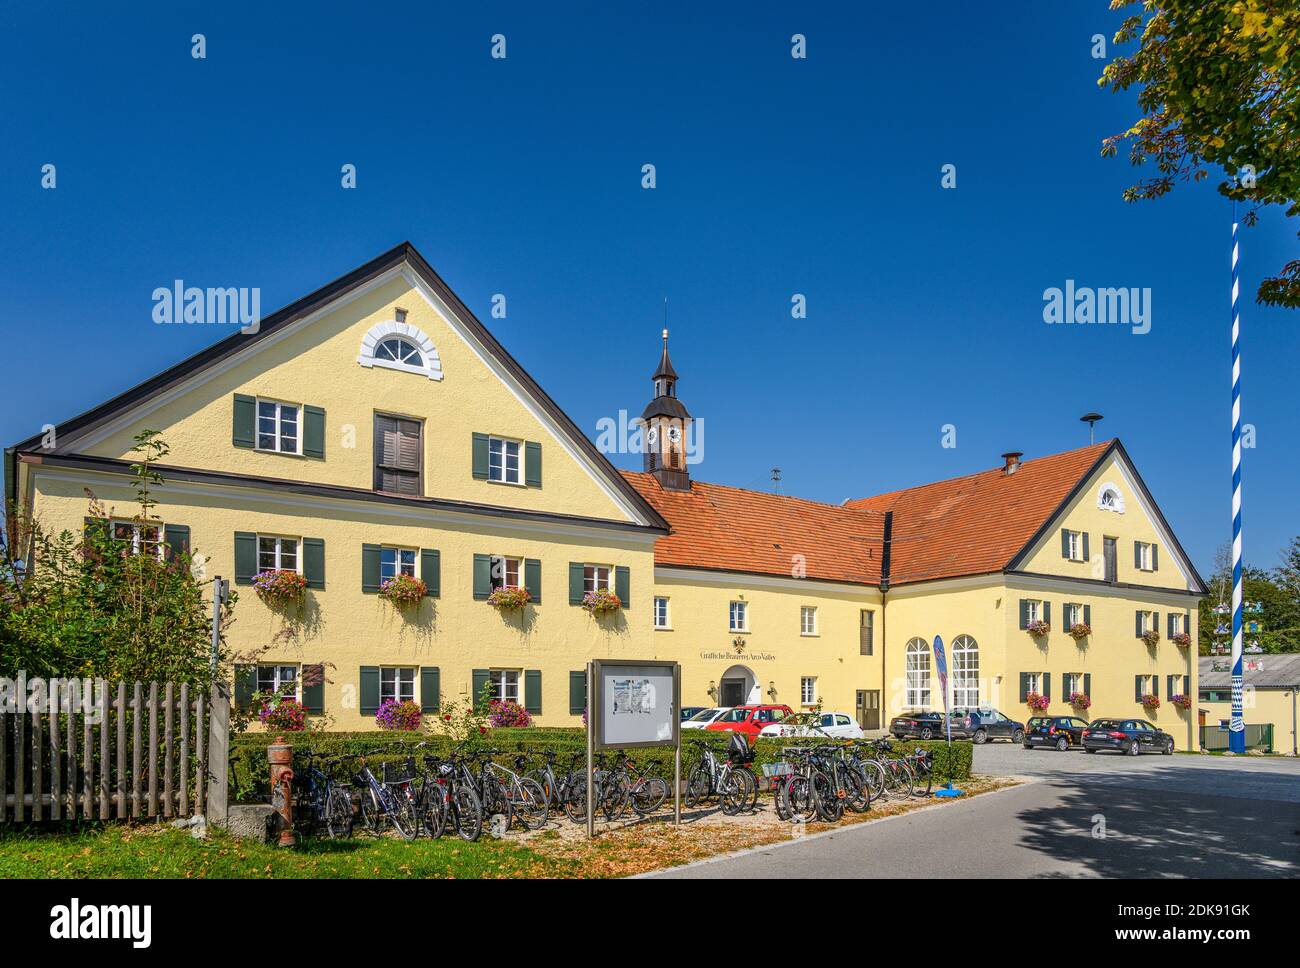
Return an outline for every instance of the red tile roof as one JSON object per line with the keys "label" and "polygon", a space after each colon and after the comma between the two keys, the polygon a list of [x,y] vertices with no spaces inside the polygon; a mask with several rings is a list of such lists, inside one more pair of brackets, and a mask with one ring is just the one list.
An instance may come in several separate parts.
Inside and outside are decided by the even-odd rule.
{"label": "red tile roof", "polygon": [[879,512],[893,511],[890,584],[1001,571],[1020,552],[1113,443],[1109,441],[1063,453],[1022,461],[1014,474],[1007,475],[1001,467],[961,477],[847,502],[848,507]]}
{"label": "red tile roof", "polygon": [[623,471],[624,476],[671,525],[671,533],[655,542],[655,564],[795,577],[802,562],[802,577],[872,585],[879,584],[884,515],[875,512],[852,509],[796,498],[695,481],[689,491],[665,490],[651,474]]}
{"label": "red tile roof", "polygon": [[841,506],[696,481],[689,491],[665,490],[651,474],[623,471],[624,476],[671,526],[671,533],[655,542],[656,565],[793,576],[798,555],[804,556],[804,577],[873,585],[880,581],[885,512],[892,511],[891,585],[1000,571],[1018,554],[1113,443],[1104,442],[1080,449],[1021,462],[1015,474],[1007,475],[1001,468],[848,502]]}

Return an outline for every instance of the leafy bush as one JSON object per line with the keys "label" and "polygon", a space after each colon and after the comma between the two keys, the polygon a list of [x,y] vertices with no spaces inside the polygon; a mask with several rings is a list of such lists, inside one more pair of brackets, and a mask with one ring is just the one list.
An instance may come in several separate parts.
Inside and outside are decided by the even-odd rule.
{"label": "leafy bush", "polygon": [[518,728],[531,727],[532,723],[531,716],[526,709],[515,701],[492,699],[488,705],[488,721],[491,726],[497,728]]}
{"label": "leafy bush", "polygon": [[375,717],[377,725],[383,730],[410,731],[416,731],[420,729],[422,717],[420,706],[412,700],[401,700],[389,699],[382,702]]}

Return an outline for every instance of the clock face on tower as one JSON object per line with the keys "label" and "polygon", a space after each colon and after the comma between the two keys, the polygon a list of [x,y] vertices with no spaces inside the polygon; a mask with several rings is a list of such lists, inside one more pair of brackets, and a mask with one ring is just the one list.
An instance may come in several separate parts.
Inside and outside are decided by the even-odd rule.
{"label": "clock face on tower", "polygon": [[647,442],[650,446],[654,446],[658,440],[658,431],[656,427],[652,427],[647,430],[646,437]]}
{"label": "clock face on tower", "polygon": [[671,426],[668,431],[668,437],[670,442],[675,444],[679,442],[681,437],[681,432],[679,428],[675,426]]}

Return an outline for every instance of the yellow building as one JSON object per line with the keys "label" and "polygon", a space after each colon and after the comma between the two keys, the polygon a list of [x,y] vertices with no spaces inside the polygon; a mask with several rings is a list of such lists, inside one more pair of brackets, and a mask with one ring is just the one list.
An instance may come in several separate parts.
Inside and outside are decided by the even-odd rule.
{"label": "yellow building", "polygon": [[[1247,654],[1243,659],[1243,717],[1248,726],[1267,724],[1273,725],[1273,748],[1275,752],[1296,755],[1300,750],[1297,734],[1297,718],[1300,713],[1300,653]],[[1215,748],[1226,747],[1226,727],[1231,717],[1231,661],[1228,657],[1206,656],[1199,659],[1199,724],[1204,727],[1225,729],[1220,742],[1211,741],[1208,745]]]}
{"label": "yellow building", "polygon": [[[382,700],[411,698],[432,713],[448,698],[467,700],[485,686],[526,706],[541,725],[575,725],[583,710],[583,668],[590,657],[666,657],[682,662],[684,704],[768,702],[845,711],[873,730],[900,711],[943,707],[928,643],[938,634],[948,646],[954,704],[997,707],[1022,720],[1030,693],[1047,696],[1051,713],[1070,713],[1070,693],[1089,694],[1092,715],[1144,715],[1192,746],[1192,715],[1170,704],[1170,690],[1196,697],[1196,662],[1171,637],[1194,630],[1200,580],[1118,440],[1030,461],[1013,454],[991,471],[836,506],[692,481],[688,463],[692,416],[679,398],[665,343],[642,433],[643,472],[619,472],[516,362],[410,245],[402,245],[262,321],[256,333],[237,333],[93,410],[6,450],[6,493],[55,532],[85,527],[88,490],[108,508],[109,526],[141,547],[188,553],[204,575],[231,577],[241,594],[229,640],[238,657],[236,696],[287,686],[333,728],[367,728]],[[171,449],[161,466],[158,533],[133,522],[132,439],[145,428],[158,430]],[[256,592],[257,575],[270,569],[301,572],[308,588],[297,605],[268,605]],[[421,578],[428,592],[414,607],[398,608],[380,590],[397,575]],[[488,598],[501,587],[526,587],[532,600],[520,610],[498,610]],[[583,597],[600,590],[616,594],[621,605],[608,615],[589,615]],[[1159,696],[1159,709],[1144,710],[1142,695]],[[1068,627],[1085,623],[1092,631],[1076,639]]]}

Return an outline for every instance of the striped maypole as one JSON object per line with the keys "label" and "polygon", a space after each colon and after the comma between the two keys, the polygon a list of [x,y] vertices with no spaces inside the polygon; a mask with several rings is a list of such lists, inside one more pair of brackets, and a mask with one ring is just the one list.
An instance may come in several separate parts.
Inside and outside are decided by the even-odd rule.
{"label": "striped maypole", "polygon": [[1233,519],[1232,560],[1233,578],[1232,601],[1232,641],[1231,714],[1229,730],[1229,750],[1234,753],[1245,753],[1245,726],[1243,716],[1243,674],[1242,497],[1240,317],[1238,305],[1239,293],[1239,249],[1235,199],[1233,209],[1231,270],[1232,278],[1231,300],[1232,304],[1231,350],[1232,358],[1232,513]]}

